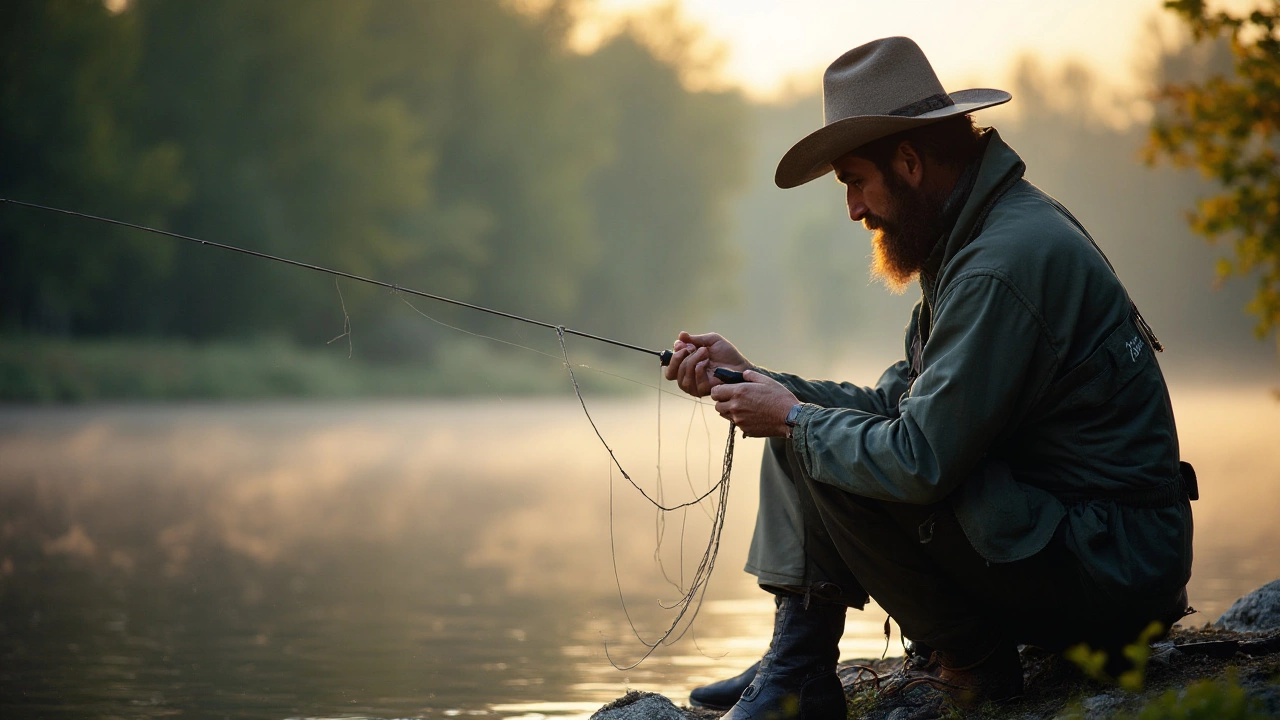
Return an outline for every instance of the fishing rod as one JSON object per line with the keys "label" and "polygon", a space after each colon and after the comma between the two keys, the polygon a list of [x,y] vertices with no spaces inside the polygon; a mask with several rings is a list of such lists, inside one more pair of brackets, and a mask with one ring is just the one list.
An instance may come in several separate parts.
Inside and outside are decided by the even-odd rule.
{"label": "fishing rod", "polygon": [[[602,434],[588,410],[565,345],[564,335],[572,335],[655,356],[667,367],[673,356],[672,350],[658,351],[554,324],[330,268],[101,216],[0,197],[0,205],[9,204],[128,228],[234,252],[385,288],[393,292],[413,295],[553,330],[557,333],[560,348],[574,391],[593,430],[610,457],[612,463],[633,488],[661,513],[684,509],[702,502],[713,495],[718,496],[708,544],[687,588],[680,588],[682,595],[668,610],[677,609],[671,624],[655,639],[646,639],[634,625],[623,594],[615,552],[613,556],[615,581],[624,614],[633,633],[646,649],[635,662],[621,666],[615,661],[606,643],[605,653],[611,665],[620,670],[635,668],[662,645],[668,645],[683,637],[697,616],[717,557],[726,517],[729,484],[733,461],[735,424],[730,421],[720,480],[703,494],[687,502],[666,506],[661,501],[661,493],[656,500],[631,478]],[[739,383],[745,380],[741,373],[718,367],[714,375],[723,383]],[[610,543],[613,547],[613,486],[611,469],[610,482]]]}
{"label": "fishing rod", "polygon": [[8,204],[120,226],[277,262],[385,288],[398,293],[404,293],[462,307],[524,323],[554,330],[559,333],[572,335],[656,356],[663,366],[667,366],[674,355],[671,350],[659,351],[546,322],[382,281],[257,251],[118,220],[70,210],[4,198],[0,198],[0,204]]}

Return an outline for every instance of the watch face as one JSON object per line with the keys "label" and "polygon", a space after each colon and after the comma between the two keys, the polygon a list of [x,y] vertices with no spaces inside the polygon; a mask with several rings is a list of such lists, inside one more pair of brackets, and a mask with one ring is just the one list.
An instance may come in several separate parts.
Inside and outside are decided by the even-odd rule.
{"label": "watch face", "polygon": [[791,408],[785,420],[786,425],[794,427],[798,422],[798,417],[800,413],[801,405],[797,404]]}

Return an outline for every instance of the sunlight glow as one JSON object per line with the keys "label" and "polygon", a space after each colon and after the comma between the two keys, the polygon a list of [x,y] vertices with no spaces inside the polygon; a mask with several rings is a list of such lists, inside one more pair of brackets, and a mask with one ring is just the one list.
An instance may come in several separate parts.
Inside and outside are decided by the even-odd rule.
{"label": "sunlight glow", "polygon": [[[679,4],[684,18],[705,28],[711,41],[723,45],[724,62],[721,71],[726,81],[744,88],[753,98],[766,99],[819,89],[821,69],[844,51],[875,38],[906,34],[922,45],[947,89],[1006,86],[1017,58],[1033,54],[1052,67],[1073,60],[1085,64],[1111,85],[1133,89],[1140,69],[1154,44],[1157,25],[1167,34],[1170,24],[1160,0],[1044,0],[1034,3],[1005,0],[960,4],[943,0],[902,0],[894,3],[828,0],[685,0]],[[581,32],[588,37],[624,16],[671,4],[666,0],[599,0]]]}

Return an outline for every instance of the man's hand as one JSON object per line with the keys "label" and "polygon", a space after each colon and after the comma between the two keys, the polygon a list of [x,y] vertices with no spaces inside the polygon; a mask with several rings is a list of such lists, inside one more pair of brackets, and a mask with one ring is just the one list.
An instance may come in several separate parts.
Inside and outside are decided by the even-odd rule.
{"label": "man's hand", "polygon": [[718,366],[737,371],[744,371],[751,367],[746,358],[728,341],[718,334],[712,333],[697,335],[681,332],[673,346],[673,355],[664,373],[667,380],[674,380],[683,391],[695,397],[703,397],[709,395],[712,388],[722,383],[711,374]]}
{"label": "man's hand", "polygon": [[719,384],[711,389],[710,394],[716,402],[715,408],[719,414],[735,423],[749,437],[787,437],[789,429],[785,421],[790,409],[800,402],[791,391],[767,375],[749,369],[744,372],[744,382],[735,384]]}

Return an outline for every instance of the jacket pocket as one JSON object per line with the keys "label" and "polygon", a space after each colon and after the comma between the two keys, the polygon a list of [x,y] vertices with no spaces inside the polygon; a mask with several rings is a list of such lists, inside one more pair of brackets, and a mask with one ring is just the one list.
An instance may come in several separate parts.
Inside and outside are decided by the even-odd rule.
{"label": "jacket pocket", "polygon": [[1086,360],[1066,374],[1054,387],[1051,393],[1061,399],[1054,410],[1065,411],[1097,407],[1106,403],[1153,362],[1153,352],[1138,330],[1130,316],[1120,323]]}

